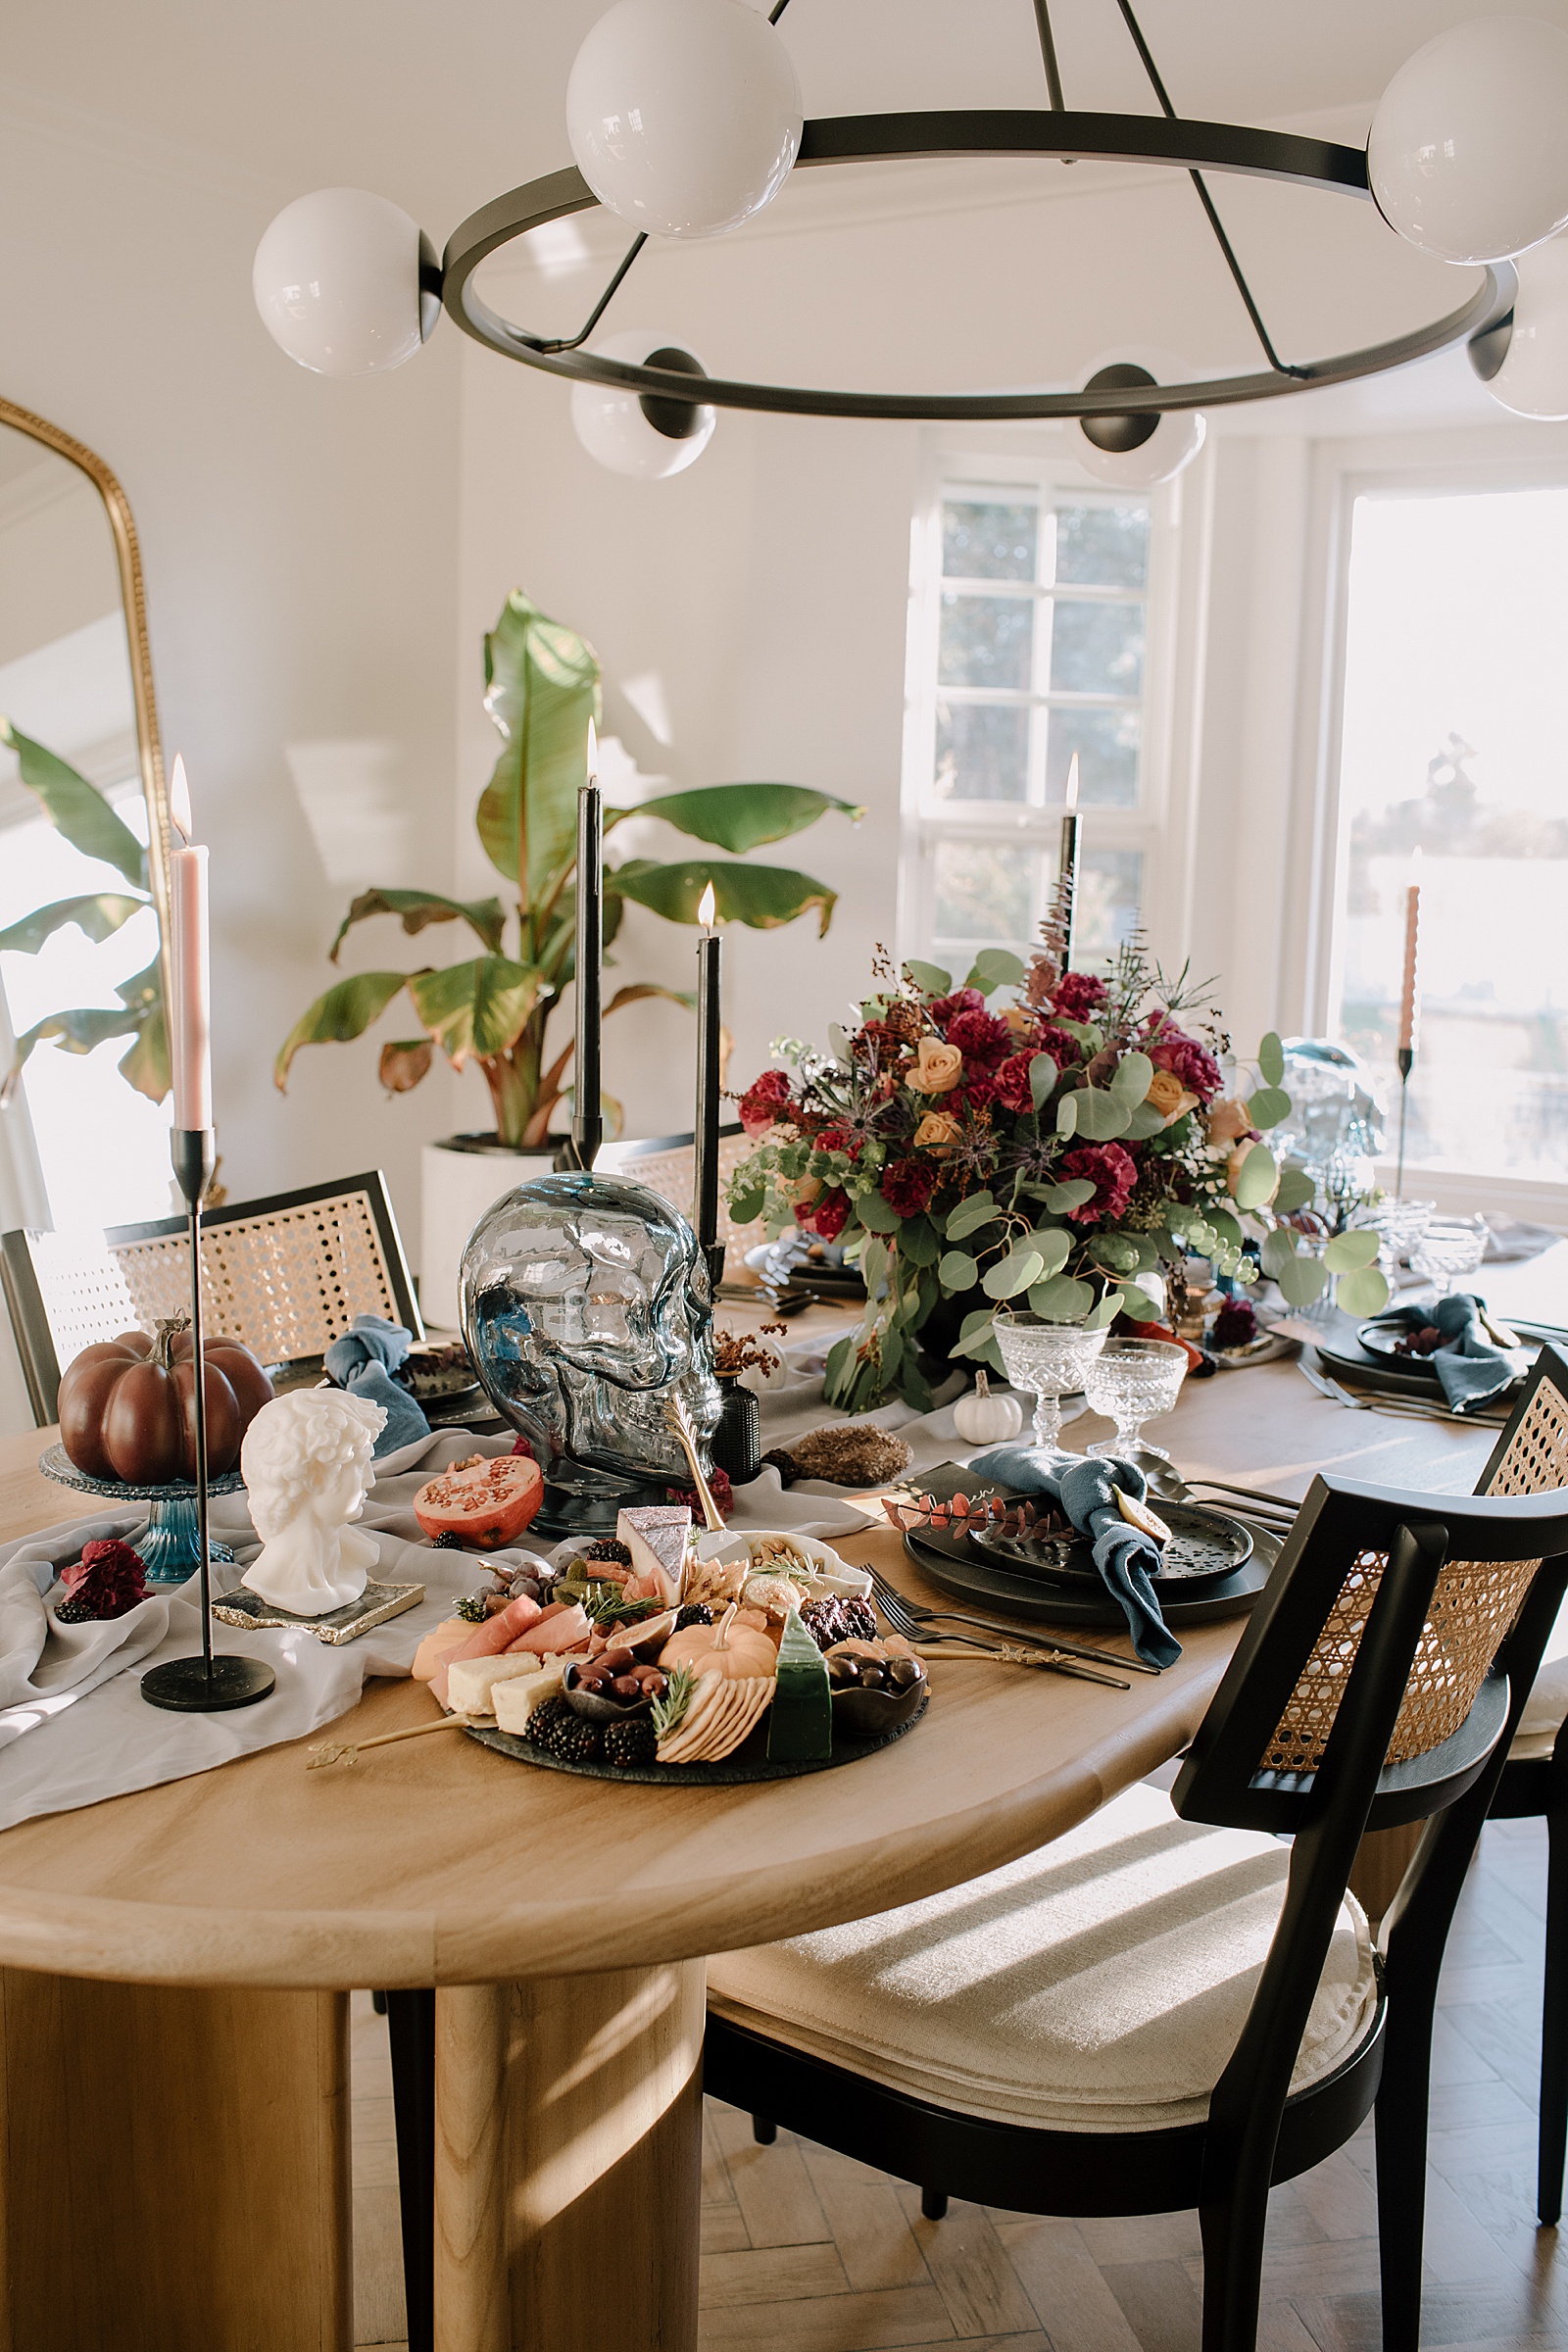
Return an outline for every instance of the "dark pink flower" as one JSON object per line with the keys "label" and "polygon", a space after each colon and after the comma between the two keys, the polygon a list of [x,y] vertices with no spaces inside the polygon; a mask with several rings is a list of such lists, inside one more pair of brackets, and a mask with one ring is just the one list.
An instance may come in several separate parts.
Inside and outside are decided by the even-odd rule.
{"label": "dark pink flower", "polygon": [[939,1171],[933,1163],[919,1158],[906,1157],[891,1163],[883,1170],[880,1186],[881,1195],[899,1217],[912,1217],[924,1211],[937,1185]]}
{"label": "dark pink flower", "polygon": [[1168,1070],[1205,1104],[1220,1091],[1221,1075],[1217,1062],[1200,1042],[1178,1027],[1166,1014],[1154,1013],[1144,1025],[1143,1048],[1156,1067]]}
{"label": "dark pink flower", "polygon": [[801,1222],[813,1230],[819,1239],[830,1242],[836,1239],[843,1230],[850,1212],[849,1197],[842,1189],[834,1188],[821,1196],[807,1211]]}
{"label": "dark pink flower", "polygon": [[739,1119],[748,1136],[755,1137],[763,1133],[776,1122],[789,1116],[791,1109],[790,1082],[786,1072],[769,1068],[739,1098]]}
{"label": "dark pink flower", "polygon": [[981,991],[975,988],[965,987],[931,1002],[926,1008],[930,1017],[944,1032],[951,1019],[963,1012],[985,1010],[985,998]]}
{"label": "dark pink flower", "polygon": [[846,1153],[853,1157],[858,1157],[862,1148],[864,1139],[857,1135],[850,1129],[841,1126],[831,1125],[818,1130],[812,1137],[813,1148],[825,1152]]}
{"label": "dark pink flower", "polygon": [[1007,1055],[1013,1044],[1011,1034],[1004,1020],[986,1010],[969,1008],[957,1013],[948,1024],[947,1042],[960,1051],[967,1061],[983,1067],[993,1066]]}
{"label": "dark pink flower", "polygon": [[1076,1020],[1087,1020],[1095,1009],[1107,1001],[1108,989],[1103,980],[1087,973],[1069,971],[1062,976],[1052,991],[1052,1001],[1054,1008],[1061,1017]]}
{"label": "dark pink flower", "polygon": [[74,1604],[73,1615],[78,1619],[87,1615],[102,1620],[122,1616],[147,1596],[144,1562],[138,1553],[121,1540],[101,1539],[86,1543],[79,1561],[65,1570],[62,1579]]}
{"label": "dark pink flower", "polygon": [[960,1104],[977,1108],[985,1108],[997,1098],[997,1072],[993,1069],[979,1068],[965,1071],[961,1093],[950,1099],[955,1107]]}
{"label": "dark pink flower", "polygon": [[1123,1214],[1137,1181],[1138,1169],[1132,1157],[1118,1143],[1081,1147],[1065,1154],[1057,1169],[1062,1179],[1088,1179],[1097,1187],[1092,1199],[1069,1212],[1071,1220],[1084,1223],[1114,1222]]}
{"label": "dark pink flower", "polygon": [[1049,1053],[1061,1070],[1083,1060],[1083,1050],[1079,1042],[1067,1032],[1054,1024],[1046,1023],[1039,1030],[1033,1051]]}
{"label": "dark pink flower", "polygon": [[1038,1049],[1031,1048],[1011,1054],[998,1068],[992,1077],[997,1099],[1008,1108],[1019,1113],[1030,1111],[1034,1107],[1030,1082],[1030,1067]]}

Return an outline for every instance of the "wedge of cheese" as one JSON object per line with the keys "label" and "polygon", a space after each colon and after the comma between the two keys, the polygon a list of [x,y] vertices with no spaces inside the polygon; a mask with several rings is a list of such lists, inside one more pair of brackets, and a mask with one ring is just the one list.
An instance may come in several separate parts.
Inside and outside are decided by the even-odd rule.
{"label": "wedge of cheese", "polygon": [[540,1671],[513,1676],[497,1683],[493,1688],[493,1703],[498,1728],[512,1734],[526,1735],[530,1718],[535,1709],[561,1692],[565,1666],[572,1661],[564,1657],[547,1657],[536,1661]]}
{"label": "wedge of cheese", "polygon": [[452,1711],[474,1718],[494,1714],[493,1690],[498,1683],[541,1672],[542,1659],[530,1652],[505,1652],[498,1654],[455,1660],[447,1670],[447,1703]]}
{"label": "wedge of cheese", "polygon": [[630,1550],[632,1562],[631,1585],[650,1597],[659,1597],[666,1607],[677,1605],[681,1598],[681,1585],[692,1522],[691,1509],[683,1504],[623,1508],[617,1516],[616,1536]]}

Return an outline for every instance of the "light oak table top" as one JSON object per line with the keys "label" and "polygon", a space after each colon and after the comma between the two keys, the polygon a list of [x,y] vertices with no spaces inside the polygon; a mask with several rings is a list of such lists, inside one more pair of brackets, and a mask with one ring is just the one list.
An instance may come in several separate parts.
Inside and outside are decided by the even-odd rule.
{"label": "light oak table top", "polygon": [[[1050,1839],[1176,1752],[1194,1733],[1240,1629],[1236,1622],[1190,1630],[1179,1665],[1125,1690],[956,1657],[932,1660],[933,1701],[915,1733],[845,1769],[731,1789],[623,1786],[521,1766],[454,1731],[372,1753],[354,1766],[306,1772],[303,1741],[270,1749],[194,1778],[19,1826],[0,1835],[0,1965],[130,1982],[319,1987],[477,1984],[682,1959],[859,1917],[975,1876]],[[1193,1384],[1161,1431],[1181,1466],[1301,1494],[1319,1465],[1387,1485],[1452,1492],[1470,1487],[1495,1433],[1351,1412],[1317,1399],[1288,1361]],[[32,1466],[54,1431],[0,1442],[0,1540],[61,1518],[62,1496]],[[331,1734],[350,1740],[429,1719],[433,1703],[422,1685],[380,1681]],[[838,1542],[847,1558],[878,1562],[906,1591],[935,1600],[890,1529]],[[1075,1445],[1102,1431],[1088,1416],[1071,1427]]]}

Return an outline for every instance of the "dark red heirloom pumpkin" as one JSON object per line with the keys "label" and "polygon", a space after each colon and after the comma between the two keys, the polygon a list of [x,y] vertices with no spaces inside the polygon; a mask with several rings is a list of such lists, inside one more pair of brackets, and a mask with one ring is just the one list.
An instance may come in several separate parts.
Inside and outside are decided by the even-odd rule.
{"label": "dark red heirloom pumpkin", "polygon": [[[80,1351],[61,1378],[58,1407],[63,1446],[73,1463],[91,1476],[136,1484],[163,1484],[195,1478],[195,1367],[186,1318],[160,1319],[154,1336],[136,1330]],[[235,1467],[248,1424],[272,1395],[271,1384],[258,1358],[238,1342],[217,1335],[203,1348],[209,1472],[217,1476]]]}

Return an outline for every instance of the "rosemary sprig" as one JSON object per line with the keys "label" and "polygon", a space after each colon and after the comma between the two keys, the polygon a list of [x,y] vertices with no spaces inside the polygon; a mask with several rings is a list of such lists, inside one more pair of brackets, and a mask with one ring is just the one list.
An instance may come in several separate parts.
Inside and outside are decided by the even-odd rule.
{"label": "rosemary sprig", "polygon": [[651,1719],[657,1740],[662,1741],[672,1734],[685,1719],[696,1691],[698,1678],[690,1667],[680,1664],[669,1673],[665,1693],[654,1700]]}

